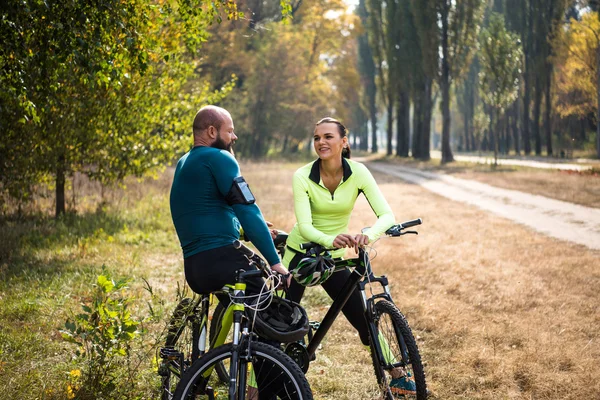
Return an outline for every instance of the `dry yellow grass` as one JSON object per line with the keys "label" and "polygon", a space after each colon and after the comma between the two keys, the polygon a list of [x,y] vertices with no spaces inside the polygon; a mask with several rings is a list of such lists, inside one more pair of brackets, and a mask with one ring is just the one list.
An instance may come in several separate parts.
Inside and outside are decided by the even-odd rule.
{"label": "dry yellow grass", "polygon": [[[418,229],[421,235],[381,240],[376,244],[375,272],[390,276],[395,301],[407,317],[419,341],[433,399],[600,399],[600,270],[600,252],[552,239],[474,208],[436,196],[415,185],[407,184],[382,175],[375,176],[398,221],[422,217],[425,223]],[[334,325],[308,374],[316,399],[374,399],[375,380],[368,353],[348,323],[341,317]],[[265,216],[282,229],[290,230],[294,222],[291,192],[291,178],[295,165],[247,164],[241,168],[255,193]],[[350,228],[356,231],[373,223],[372,210],[361,197],[353,215]],[[328,303],[327,297],[317,289],[308,290],[309,313],[313,316],[322,316]]]}
{"label": "dry yellow grass", "polygon": [[[399,222],[421,216],[425,223],[418,229],[421,235],[381,240],[376,244],[375,273],[389,275],[395,301],[407,317],[417,337],[433,399],[600,399],[600,256],[600,252],[550,238],[480,210],[436,196],[416,185],[404,183],[383,175],[375,175]],[[132,289],[140,299],[144,299],[141,276],[149,280],[159,297],[169,303],[174,301],[177,282],[183,282],[183,264],[175,233],[168,221],[168,197],[171,175],[168,171],[157,182],[131,183],[126,193],[106,193],[108,200],[124,213],[141,198],[153,198],[145,210],[158,227],[151,232],[161,237],[148,247],[142,239],[135,245],[119,239],[119,245],[102,240],[88,250],[76,244],[57,255],[41,251],[35,255],[59,263],[64,258],[79,260],[87,265],[123,266],[119,273],[133,277]],[[316,399],[333,400],[377,399],[375,380],[369,354],[350,325],[341,316],[329,332],[308,373]],[[300,164],[245,164],[242,170],[257,198],[265,217],[288,232],[294,223],[291,181],[293,172]],[[320,288],[308,289],[305,303],[312,318],[323,316],[330,301]],[[353,232],[373,223],[374,217],[368,205],[361,196],[350,223]],[[87,293],[91,281],[85,280],[67,288],[53,289],[58,292]],[[98,205],[91,198],[79,200],[80,209],[94,209]],[[49,313],[52,328],[64,317]],[[72,309],[78,309],[78,298],[73,298]],[[22,374],[32,367],[24,363]],[[165,322],[171,308],[166,307]],[[126,235],[121,229],[115,235]]]}

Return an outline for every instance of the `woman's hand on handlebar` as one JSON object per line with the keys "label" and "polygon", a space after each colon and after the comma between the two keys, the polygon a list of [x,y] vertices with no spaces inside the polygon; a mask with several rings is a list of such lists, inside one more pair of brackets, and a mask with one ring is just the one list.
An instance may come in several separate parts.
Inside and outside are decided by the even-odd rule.
{"label": "woman's hand on handlebar", "polygon": [[353,235],[347,234],[339,234],[333,241],[334,248],[353,247],[358,255],[359,247],[369,244],[369,236],[362,234]]}
{"label": "woman's hand on handlebar", "polygon": [[354,247],[355,245],[355,240],[353,236],[349,234],[340,234],[336,236],[336,237],[333,241],[333,247],[338,248],[350,247]]}
{"label": "woman's hand on handlebar", "polygon": [[369,238],[368,236],[361,233],[354,236],[355,245],[354,246],[355,251],[358,255],[359,251],[359,247],[361,247],[369,244]]}

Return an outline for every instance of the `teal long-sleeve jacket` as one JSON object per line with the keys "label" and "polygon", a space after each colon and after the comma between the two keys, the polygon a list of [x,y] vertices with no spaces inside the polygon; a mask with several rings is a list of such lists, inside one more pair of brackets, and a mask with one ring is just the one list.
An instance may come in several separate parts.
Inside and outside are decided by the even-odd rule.
{"label": "teal long-sleeve jacket", "polygon": [[200,252],[232,244],[239,236],[240,226],[243,227],[245,234],[271,265],[278,264],[280,260],[259,207],[255,204],[239,204],[229,205],[225,198],[231,189],[234,178],[241,176],[238,163],[229,152],[212,147],[196,146],[178,161],[170,194],[170,204],[172,217],[185,259]]}

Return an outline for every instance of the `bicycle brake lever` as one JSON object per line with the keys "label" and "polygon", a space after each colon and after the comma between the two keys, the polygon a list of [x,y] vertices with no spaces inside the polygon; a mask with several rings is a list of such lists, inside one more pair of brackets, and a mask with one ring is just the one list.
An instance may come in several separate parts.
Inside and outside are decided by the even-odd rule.
{"label": "bicycle brake lever", "polygon": [[418,232],[416,231],[406,231],[401,233],[400,234],[400,235],[413,234],[418,235]]}

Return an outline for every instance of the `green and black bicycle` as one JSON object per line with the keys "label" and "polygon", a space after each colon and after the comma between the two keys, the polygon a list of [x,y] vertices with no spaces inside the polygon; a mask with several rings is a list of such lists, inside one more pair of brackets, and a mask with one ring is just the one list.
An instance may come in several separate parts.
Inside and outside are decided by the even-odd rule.
{"label": "green and black bicycle", "polygon": [[[264,338],[278,344],[283,336],[291,341],[297,341],[305,335],[308,329],[308,321],[302,308],[286,300],[274,296],[276,283],[265,289],[263,294],[255,296],[245,296],[245,280],[263,275],[270,281],[279,281],[277,274],[273,274],[262,259],[237,241],[233,244],[245,253],[251,264],[260,268],[238,272],[235,284],[226,286],[217,295],[225,295],[231,299],[228,306],[211,325],[219,328],[212,328],[213,336],[210,345],[211,350],[207,351],[207,341],[210,301],[211,295],[204,295],[181,300],[174,312],[168,328],[166,344],[160,351],[161,363],[158,373],[162,376],[161,395],[162,400],[183,399],[206,399],[227,398],[231,400],[251,399],[258,393],[262,398],[271,399],[311,400],[312,396],[309,385],[299,366],[278,348],[266,343]],[[273,331],[262,319],[267,309],[275,318],[287,324],[285,328]],[[224,345],[229,335],[232,342]],[[260,330],[261,340],[254,332]]]}

